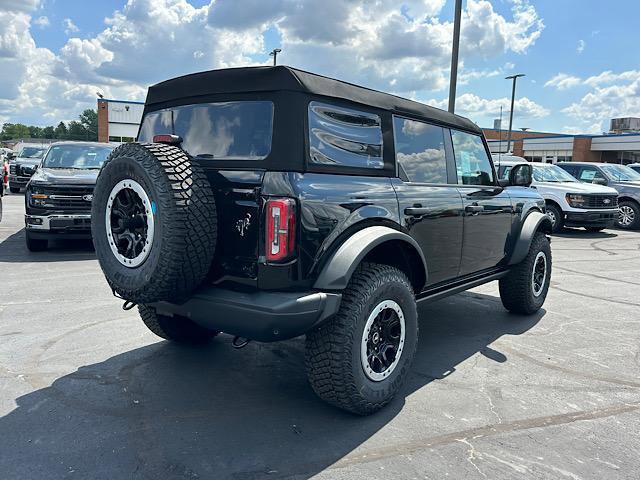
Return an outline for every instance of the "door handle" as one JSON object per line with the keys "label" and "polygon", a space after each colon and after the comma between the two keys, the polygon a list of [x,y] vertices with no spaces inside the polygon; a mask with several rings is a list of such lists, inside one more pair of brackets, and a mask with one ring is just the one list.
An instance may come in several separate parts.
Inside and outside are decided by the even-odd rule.
{"label": "door handle", "polygon": [[465,208],[465,212],[470,213],[473,215],[476,215],[484,211],[484,206],[480,205],[467,205]]}
{"label": "door handle", "polygon": [[406,207],[404,211],[405,215],[416,216],[424,215],[428,213],[429,213],[429,208],[423,207]]}

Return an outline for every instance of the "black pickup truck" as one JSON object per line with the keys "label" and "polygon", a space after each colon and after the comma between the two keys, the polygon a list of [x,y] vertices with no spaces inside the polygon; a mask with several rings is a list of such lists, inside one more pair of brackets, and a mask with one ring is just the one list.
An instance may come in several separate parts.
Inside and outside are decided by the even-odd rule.
{"label": "black pickup truck", "polygon": [[26,187],[25,200],[25,236],[28,249],[32,251],[40,251],[47,248],[49,240],[59,238],[76,239],[91,238],[91,205],[95,182],[100,168],[113,149],[111,145],[92,142],[59,142],[51,145],[44,157],[39,168],[34,173]]}
{"label": "black pickup truck", "polygon": [[236,336],[234,343],[242,345],[246,338],[269,343],[306,334],[306,367],[312,387],[322,400],[357,414],[372,413],[391,401],[409,371],[418,341],[417,302],[432,301],[497,279],[502,302],[512,312],[531,315],[543,305],[551,277],[550,221],[544,212],[544,200],[530,188],[531,166],[515,166],[506,181],[498,181],[482,131],[470,120],[409,100],[283,66],[218,70],[181,77],[150,87],[137,143],[117,147],[104,165],[97,180],[92,210],[93,239],[100,264],[114,293],[125,300],[126,309],[137,303],[143,322],[160,337],[181,342],[203,343],[222,331]]}

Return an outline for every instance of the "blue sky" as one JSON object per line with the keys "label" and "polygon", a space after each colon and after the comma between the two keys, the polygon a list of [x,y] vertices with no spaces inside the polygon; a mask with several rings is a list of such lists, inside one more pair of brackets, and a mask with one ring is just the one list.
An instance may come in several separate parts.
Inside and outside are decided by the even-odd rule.
{"label": "blue sky", "polygon": [[[116,99],[143,100],[148,85],[176,75],[213,68],[269,63],[268,51],[277,46],[283,49],[280,62],[419,100],[440,107],[446,107],[453,8],[453,0],[149,0],[0,0],[0,122],[22,122],[42,125],[75,118],[82,109],[95,106],[96,90]],[[510,84],[504,77],[516,72],[528,75],[518,82],[514,127],[556,132],[597,133],[607,130],[609,118],[616,116],[640,116],[640,54],[637,48],[637,20],[640,16],[640,1],[605,2],[593,0],[464,0],[462,51],[457,111],[483,126],[490,126],[502,107],[508,115]]]}

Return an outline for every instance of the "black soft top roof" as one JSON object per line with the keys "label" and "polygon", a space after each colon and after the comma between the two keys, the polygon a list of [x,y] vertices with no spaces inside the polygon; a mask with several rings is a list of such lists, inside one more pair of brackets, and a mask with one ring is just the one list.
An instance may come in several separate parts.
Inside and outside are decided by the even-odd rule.
{"label": "black soft top roof", "polygon": [[248,67],[214,70],[186,75],[159,83],[149,88],[146,101],[147,108],[155,104],[174,101],[183,98],[219,94],[234,94],[248,92],[292,91],[347,100],[401,114],[408,114],[478,133],[482,133],[481,129],[468,119],[424,104],[349,83],[285,66],[273,67]]}

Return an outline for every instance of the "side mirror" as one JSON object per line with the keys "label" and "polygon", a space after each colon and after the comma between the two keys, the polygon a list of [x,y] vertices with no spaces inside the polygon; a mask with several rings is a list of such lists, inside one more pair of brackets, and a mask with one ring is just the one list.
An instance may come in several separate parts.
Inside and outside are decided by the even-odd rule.
{"label": "side mirror", "polygon": [[602,178],[594,178],[592,181],[593,184],[601,185],[606,186],[608,183],[606,179]]}
{"label": "side mirror", "polygon": [[512,168],[509,174],[509,186],[514,186],[529,187],[532,182],[532,166],[528,164],[519,164]]}
{"label": "side mirror", "polygon": [[14,159],[16,154],[13,152],[11,152],[7,154],[7,160],[11,160]]}

